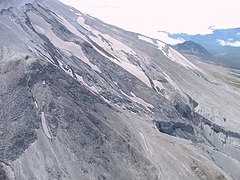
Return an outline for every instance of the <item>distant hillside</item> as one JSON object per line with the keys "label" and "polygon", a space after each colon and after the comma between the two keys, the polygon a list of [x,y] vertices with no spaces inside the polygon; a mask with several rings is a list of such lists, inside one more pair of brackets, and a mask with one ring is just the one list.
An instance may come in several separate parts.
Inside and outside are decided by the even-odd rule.
{"label": "distant hillside", "polygon": [[239,44],[240,40],[240,28],[232,28],[230,29],[217,29],[212,32],[212,34],[208,34],[204,35],[201,34],[191,35],[183,33],[173,34],[168,33],[168,36],[175,39],[180,38],[184,39],[186,41],[193,41],[199,44],[205,48],[215,57],[214,61],[219,64],[229,67],[237,69],[240,69],[240,48]]}
{"label": "distant hillside", "polygon": [[181,43],[174,46],[175,49],[182,53],[186,54],[193,55],[206,59],[212,59],[213,57],[213,55],[208,52],[204,47],[197,43],[193,41],[186,41],[183,43]]}

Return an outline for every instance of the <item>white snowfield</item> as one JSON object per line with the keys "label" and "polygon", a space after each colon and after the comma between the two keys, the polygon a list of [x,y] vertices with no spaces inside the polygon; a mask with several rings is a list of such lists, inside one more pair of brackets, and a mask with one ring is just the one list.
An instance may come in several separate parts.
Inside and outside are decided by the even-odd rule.
{"label": "white snowfield", "polygon": [[192,63],[181,54],[172,48],[170,47],[168,47],[168,52],[167,56],[172,60],[177,63],[187,68],[194,69],[198,71],[203,73],[203,71]]}
{"label": "white snowfield", "polygon": [[157,41],[158,49],[162,51],[163,54],[171,60],[188,69],[188,68],[196,70],[200,72],[204,73],[203,70],[198,67],[191,62],[187,59],[181,54],[168,45],[160,41]]}
{"label": "white snowfield", "polygon": [[[62,39],[58,37],[53,33],[51,25],[46,22],[42,17],[35,14],[36,13],[29,12],[28,14],[31,19],[31,21],[35,23],[35,27],[40,27],[43,29],[42,31],[50,40],[55,46],[70,53],[86,63],[87,64],[94,70],[100,73],[101,73],[101,71],[96,65],[92,64],[84,54],[80,46],[72,42],[63,41]],[[38,29],[39,31],[39,28]]]}
{"label": "white snowfield", "polygon": [[61,16],[62,15],[57,14],[57,16],[61,18],[60,20],[62,23],[69,31],[78,36],[84,40],[88,42],[87,38],[79,32],[76,28],[76,27],[73,26],[68,20]]}
{"label": "white snowfield", "polygon": [[[128,53],[136,57],[137,54],[130,48],[126,45],[119,41],[106,34],[102,34],[102,33],[94,29],[86,24],[84,18],[80,16],[81,17],[78,17],[77,21],[81,26],[95,34],[95,36],[90,36],[91,40],[92,40],[103,48],[109,53],[116,58],[109,57],[101,52],[100,53],[110,60],[124,69],[136,77],[144,83],[149,87],[151,87],[151,84],[147,75],[143,72],[142,68],[131,63],[127,58],[126,54],[124,54],[124,52]],[[97,49],[96,46],[95,49]],[[101,38],[103,37],[104,39]]]}
{"label": "white snowfield", "polygon": [[186,68],[188,68],[196,70],[200,72],[204,73],[203,70],[198,67],[191,62],[181,54],[165,43],[159,40],[156,40],[157,43],[154,43],[150,38],[140,35],[138,35],[138,38],[145,41],[158,46],[158,49],[167,57],[171,60],[177,63]]}

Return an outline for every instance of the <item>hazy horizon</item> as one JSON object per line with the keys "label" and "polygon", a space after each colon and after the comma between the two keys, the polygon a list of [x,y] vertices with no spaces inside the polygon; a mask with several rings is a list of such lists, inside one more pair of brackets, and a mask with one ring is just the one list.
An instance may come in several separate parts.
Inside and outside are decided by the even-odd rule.
{"label": "hazy horizon", "polygon": [[238,0],[225,0],[219,1],[215,0],[209,1],[205,0],[201,1],[182,0],[182,1],[171,0],[167,1],[157,0],[144,0],[140,2],[123,0],[122,1],[110,0],[103,0],[99,1],[95,0],[88,1],[66,0],[59,0],[64,3],[70,5],[83,12],[98,18],[106,22],[120,27],[124,29],[140,33],[167,41],[174,44],[174,40],[169,39],[165,33],[160,33],[157,31],[166,31],[172,33],[202,34],[209,34],[215,29],[222,29],[240,27],[240,14],[237,14],[238,10]]}

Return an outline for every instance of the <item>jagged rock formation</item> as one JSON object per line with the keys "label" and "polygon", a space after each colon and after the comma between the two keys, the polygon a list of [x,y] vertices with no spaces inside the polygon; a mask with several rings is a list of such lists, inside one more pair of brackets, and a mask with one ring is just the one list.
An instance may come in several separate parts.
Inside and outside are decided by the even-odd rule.
{"label": "jagged rock formation", "polygon": [[159,40],[153,39],[106,24],[97,19],[70,8],[55,0],[35,0],[30,1],[18,1],[18,5],[2,3],[0,7],[0,33],[1,40],[0,49],[0,131],[0,178],[5,179],[184,179],[239,179],[240,161],[239,141],[240,137],[239,133],[240,125],[238,120],[240,100],[239,89],[225,83],[211,76],[205,68],[194,64],[171,47]]}

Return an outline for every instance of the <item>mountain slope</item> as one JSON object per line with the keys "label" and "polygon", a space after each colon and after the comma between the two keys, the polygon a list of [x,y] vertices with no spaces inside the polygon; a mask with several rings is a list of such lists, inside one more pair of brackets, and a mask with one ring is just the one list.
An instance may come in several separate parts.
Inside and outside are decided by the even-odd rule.
{"label": "mountain slope", "polygon": [[18,7],[3,6],[0,15],[1,20],[0,33],[1,38],[0,51],[0,77],[1,81],[0,90],[0,177],[12,179],[190,179],[239,179],[239,134],[240,124],[238,120],[240,100],[239,89],[225,83],[215,78],[208,73],[203,66],[198,66],[162,41],[153,39],[106,24],[97,19],[64,5],[58,1],[36,0],[31,2],[19,1]]}
{"label": "mountain slope", "polygon": [[228,29],[215,29],[211,34],[201,35],[202,34],[191,35],[183,33],[177,34],[170,34],[169,32],[168,36],[174,38],[178,39],[179,38],[183,39],[187,41],[193,41],[200,44],[208,50],[208,51],[216,58],[212,59],[216,63],[229,67],[233,68],[238,69],[240,68],[240,58],[239,60],[240,54],[239,46],[240,36],[240,28],[230,28]]}
{"label": "mountain slope", "polygon": [[212,59],[213,57],[204,47],[198,44],[193,41],[185,41],[185,42],[175,45],[174,48],[178,51],[184,54],[193,55],[201,58],[208,59]]}

